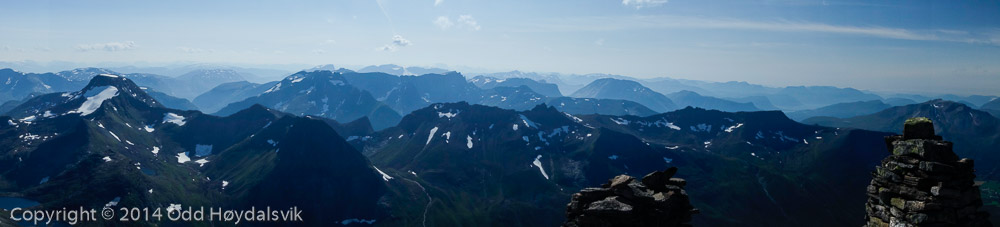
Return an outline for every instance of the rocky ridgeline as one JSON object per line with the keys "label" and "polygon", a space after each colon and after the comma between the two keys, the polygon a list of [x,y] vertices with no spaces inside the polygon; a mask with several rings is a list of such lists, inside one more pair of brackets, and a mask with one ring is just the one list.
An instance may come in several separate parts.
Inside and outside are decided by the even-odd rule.
{"label": "rocky ridgeline", "polygon": [[905,122],[903,135],[886,137],[887,148],[891,153],[873,173],[873,179],[866,190],[869,197],[866,207],[866,223],[868,227],[925,226],[992,226],[988,219],[989,214],[978,209],[982,206],[979,187],[974,184],[975,176],[973,166],[973,160],[965,158],[960,159],[952,150],[952,143],[944,140],[935,134],[932,122],[926,118],[913,118]]}
{"label": "rocky ridgeline", "polygon": [[692,215],[699,212],[689,203],[689,198],[684,188],[686,180],[678,178],[672,178],[677,171],[677,167],[672,167],[664,171],[659,171],[648,174],[640,180],[626,175],[619,175],[604,184],[599,188],[586,188],[573,195],[571,201],[567,207],[567,222],[563,225],[568,227],[575,226],[688,226]]}

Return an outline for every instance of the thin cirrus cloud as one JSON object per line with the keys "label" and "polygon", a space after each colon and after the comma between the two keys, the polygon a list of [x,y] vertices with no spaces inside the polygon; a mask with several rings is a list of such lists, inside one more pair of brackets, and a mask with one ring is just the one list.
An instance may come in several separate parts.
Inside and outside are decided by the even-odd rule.
{"label": "thin cirrus cloud", "polygon": [[434,2],[434,6],[437,6],[443,3],[444,0],[435,0]]}
{"label": "thin cirrus cloud", "polygon": [[77,46],[78,51],[106,51],[110,52],[123,51],[134,49],[136,45],[133,41],[127,41],[125,42],[115,42],[92,44],[82,44]]}
{"label": "thin cirrus cloud", "polygon": [[182,52],[187,53],[193,54],[210,53],[214,52],[214,50],[210,49],[195,48],[187,47],[178,47],[177,49]]}
{"label": "thin cirrus cloud", "polygon": [[461,29],[467,29],[473,31],[478,31],[482,28],[474,17],[470,15],[460,15],[454,23],[448,16],[440,16],[436,18],[433,22],[436,26],[443,30],[447,30],[453,27]]}
{"label": "thin cirrus cloud", "polygon": [[662,5],[668,2],[668,0],[622,0],[622,4],[626,6],[634,7],[637,9],[645,8],[650,7],[654,7]]}
{"label": "thin cirrus cloud", "polygon": [[391,43],[378,48],[376,48],[376,50],[381,51],[386,51],[393,52],[398,50],[399,48],[404,47],[411,45],[411,42],[408,40],[399,35],[394,35],[393,40]]}
{"label": "thin cirrus cloud", "polygon": [[562,18],[526,26],[531,31],[547,32],[588,31],[612,31],[646,29],[699,29],[722,30],[736,30],[776,32],[822,33],[870,37],[900,40],[927,41],[959,42],[977,44],[1000,45],[1000,32],[992,31],[984,31],[980,32],[972,31],[943,29],[925,30],[916,30],[890,27],[837,25],[811,22],[800,22],[783,20],[771,21],[761,21],[730,19],[713,19],[694,17],[658,15],[643,15],[639,16]]}
{"label": "thin cirrus cloud", "polygon": [[451,20],[451,19],[446,16],[440,16],[435,20],[432,22],[438,27],[443,30],[446,30],[452,27],[454,24]]}

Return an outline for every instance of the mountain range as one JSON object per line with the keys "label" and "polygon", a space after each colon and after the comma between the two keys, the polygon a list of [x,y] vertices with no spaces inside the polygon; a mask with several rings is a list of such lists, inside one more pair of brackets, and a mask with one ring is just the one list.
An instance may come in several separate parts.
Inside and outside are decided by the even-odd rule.
{"label": "mountain range", "polygon": [[155,96],[164,102],[168,107],[180,109],[198,109],[194,104],[183,98],[192,98],[222,83],[243,80],[235,72],[228,70],[200,70],[192,71],[178,78],[168,77],[154,74],[142,73],[120,74],[107,69],[97,68],[81,68],[53,73],[44,73],[40,74],[19,72],[9,69],[0,69],[0,80],[4,80],[4,84],[0,84],[0,102],[13,102],[7,106],[14,106],[18,103],[24,102],[27,98],[47,93],[75,91],[83,88],[93,75],[104,74],[113,74],[127,77],[141,86],[150,89],[149,94]]}
{"label": "mountain range", "polygon": [[299,115],[313,115],[345,122],[352,121],[362,117],[377,120],[372,122],[374,128],[380,129],[396,125],[400,118],[400,114],[387,105],[375,99],[371,94],[348,83],[343,74],[329,71],[302,71],[285,78],[260,94],[241,101],[229,104],[214,114],[225,116],[257,104],[263,105],[284,112],[293,113]]}
{"label": "mountain range", "polygon": [[[339,136],[325,121],[280,113],[255,105],[226,117],[206,115],[196,111],[183,111],[165,108],[125,77],[104,74],[95,77],[81,91],[58,94],[68,96],[61,102],[22,118],[0,117],[6,124],[0,125],[0,146],[11,148],[0,153],[0,190],[19,194],[39,201],[44,207],[100,206],[156,207],[170,209],[186,209],[190,206],[252,207],[271,206],[281,210],[295,205],[303,210],[303,218],[318,223],[338,223],[345,220],[373,219],[385,216],[377,201],[385,189],[379,173],[362,155]],[[41,101],[36,98],[22,105],[38,107]],[[31,111],[20,113],[23,117]]]}
{"label": "mountain range", "polygon": [[[863,224],[864,190],[874,169],[886,155],[884,137],[901,131],[902,121],[916,115],[932,118],[941,136],[953,142],[959,156],[977,159],[977,178],[984,181],[984,203],[996,203],[998,159],[992,150],[1000,145],[1000,119],[963,103],[939,100],[869,111],[888,105],[881,101],[839,104],[814,110],[816,116],[836,115],[845,117],[813,117],[797,122],[780,111],[759,111],[756,103],[705,96],[695,89],[663,94],[636,81],[621,79],[596,79],[568,97],[542,95],[534,89],[552,89],[549,83],[526,81],[502,85],[493,78],[468,79],[455,72],[409,76],[324,69],[298,72],[270,84],[229,81],[194,99],[199,106],[220,107],[215,114],[174,108],[152,87],[138,85],[133,79],[155,81],[155,75],[74,75],[10,73],[32,88],[45,88],[44,78],[90,78],[77,90],[61,92],[32,91],[0,118],[0,155],[0,195],[28,198],[47,208],[82,206],[162,207],[219,206],[230,208],[299,206],[309,225],[368,224],[395,226],[454,226],[458,225],[551,226],[561,224],[571,194],[584,188],[597,186],[620,174],[635,175],[676,167],[684,170],[676,175],[685,179],[692,204],[702,211],[694,219],[694,225],[795,226],[839,226]],[[812,105],[872,97],[847,89],[802,87],[785,90],[786,102],[806,100]],[[842,100],[795,99],[792,90],[821,96],[846,95]],[[660,112],[641,102],[659,104]]]}
{"label": "mountain range", "polygon": [[406,67],[393,64],[385,64],[383,65],[377,65],[367,66],[357,70],[357,72],[364,73],[379,72],[389,74],[402,76],[407,75],[414,75],[437,74],[445,74],[451,71],[449,70],[437,68],[429,68],[414,66]]}
{"label": "mountain range", "polygon": [[[852,178],[870,171],[885,154],[874,150],[883,147],[881,136],[886,134],[859,130],[837,129],[799,124],[776,112],[729,113],[690,108],[648,117],[595,115],[577,116],[562,112],[552,106],[540,105],[528,111],[516,111],[463,103],[434,104],[404,116],[398,126],[376,132],[365,142],[362,150],[384,172],[394,178],[389,180],[391,190],[389,204],[404,213],[428,213],[427,219],[412,218],[405,223],[424,222],[434,225],[458,225],[480,223],[501,223],[505,225],[558,225],[568,192],[599,184],[611,176],[676,166],[694,172],[686,176],[696,207],[708,207],[697,221],[703,224],[771,225],[815,222],[841,225],[857,222],[839,217],[851,213],[840,210],[864,202],[864,197],[844,200],[837,196],[825,197],[822,207],[812,206],[810,200],[821,195],[848,195],[846,188],[865,186],[868,180]],[[711,209],[711,207],[751,207],[755,209]],[[759,219],[760,214],[780,218]]]}

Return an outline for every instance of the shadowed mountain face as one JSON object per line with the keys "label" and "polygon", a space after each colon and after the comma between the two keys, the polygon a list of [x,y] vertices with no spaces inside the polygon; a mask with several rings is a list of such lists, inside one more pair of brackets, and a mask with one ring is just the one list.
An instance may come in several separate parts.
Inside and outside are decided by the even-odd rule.
{"label": "shadowed mountain face", "polygon": [[156,100],[160,101],[162,105],[163,105],[167,108],[183,110],[199,110],[199,108],[192,103],[186,99],[170,96],[164,93],[149,89],[146,89],[145,92],[149,95]]}
{"label": "shadowed mountain face", "polygon": [[624,100],[589,98],[553,97],[546,97],[540,94],[536,93],[527,86],[522,86],[518,87],[496,87],[490,90],[486,90],[476,103],[483,105],[491,106],[522,111],[531,109],[538,105],[543,104],[554,107],[558,110],[572,114],[588,114],[621,115],[627,115],[648,116],[656,113],[648,108],[635,102]]}
{"label": "shadowed mountain face", "polygon": [[673,101],[662,94],[656,92],[634,81],[607,78],[605,79],[598,79],[573,93],[570,97],[585,98],[618,99],[633,101],[641,104],[657,112],[662,112],[677,109],[677,105]]}
{"label": "shadowed mountain face", "polygon": [[845,118],[875,113],[890,108],[891,106],[878,100],[846,103],[841,103],[819,108],[818,109],[797,111],[788,113],[788,116],[793,119],[799,121],[813,117],[830,117]]}
{"label": "shadowed mountain face", "polygon": [[385,103],[400,113],[409,113],[415,110],[426,107],[432,103],[443,102],[456,102],[478,98],[482,90],[467,81],[462,75],[453,72],[445,74],[429,74],[418,76],[400,76],[383,73],[348,73],[342,74],[347,82],[370,93],[378,100]]}
{"label": "shadowed mountain face", "polygon": [[1000,110],[1000,99],[994,99],[991,101],[986,103],[981,106],[982,109],[996,110]]}
{"label": "shadowed mountain face", "polygon": [[471,82],[477,86],[484,89],[491,89],[497,87],[512,87],[527,86],[532,90],[546,97],[560,97],[562,96],[557,85],[556,84],[546,83],[543,81],[537,81],[526,78],[511,78],[503,79],[481,76],[477,76],[469,80]]}
{"label": "shadowed mountain face", "polygon": [[[864,201],[864,196],[849,196],[852,188],[863,188],[868,179],[861,179],[885,154],[876,151],[884,148],[882,137],[889,134],[859,130],[837,129],[799,124],[776,112],[729,113],[692,108],[647,117],[594,115],[576,116],[560,112],[555,107],[539,106],[527,111],[514,111],[463,103],[433,105],[405,116],[399,125],[375,133],[361,145],[374,164],[395,179],[390,180],[390,205],[395,212],[418,213],[428,210],[427,219],[408,217],[406,223],[426,221],[435,225],[456,225],[487,222],[514,225],[556,225],[561,221],[569,193],[585,187],[594,187],[619,174],[640,174],[673,166],[693,171],[682,176],[690,182],[688,188],[692,201],[704,213],[695,217],[695,224],[724,225],[793,225],[818,222],[834,226],[860,224],[862,219],[842,219]],[[724,207],[748,207],[754,209],[728,209]]]}
{"label": "shadowed mountain face", "polygon": [[223,108],[228,104],[244,100],[244,99],[261,94],[272,87],[280,81],[277,81],[259,84],[243,81],[239,81],[237,82],[233,82],[221,84],[204,93],[193,99],[193,103],[199,107],[203,112],[213,113]]}
{"label": "shadowed mountain face", "polygon": [[697,93],[689,91],[682,91],[666,95],[679,106],[689,107],[687,106],[731,112],[748,111],[755,111],[760,110],[752,103],[743,103],[722,99],[711,97],[703,96]]}
{"label": "shadowed mountain face", "polygon": [[366,116],[370,119],[376,119],[371,124],[377,129],[385,128],[397,124],[400,115],[388,106],[377,100],[368,92],[355,87],[345,79],[341,73],[335,73],[328,71],[317,71],[307,72],[303,71],[287,77],[259,95],[229,105],[214,114],[225,116],[255,104],[260,104],[283,112],[287,112],[299,115],[308,115],[319,116],[336,120],[342,122],[352,121]]}
{"label": "shadowed mountain face", "polygon": [[1000,154],[994,153],[996,147],[1000,147],[1000,120],[988,113],[955,102],[940,100],[933,100],[924,103],[894,107],[872,114],[843,119],[824,117],[811,118],[803,121],[808,124],[816,124],[833,127],[848,127],[887,132],[902,132],[903,123],[909,118],[920,117],[925,117],[935,122],[935,131],[946,140],[953,141],[955,145],[955,151],[959,156],[971,158],[977,160],[976,171],[980,179],[989,179],[996,180],[1000,175],[1000,158]]}
{"label": "shadowed mountain face", "polygon": [[113,75],[95,76],[84,89],[76,92],[53,94],[63,98],[58,100],[40,100],[46,95],[30,100],[18,108],[19,118],[0,117],[0,147],[11,148],[0,151],[0,192],[17,194],[40,202],[43,208],[84,206],[99,208],[115,200],[117,206],[137,207],[206,206],[240,208],[268,205],[281,210],[295,205],[301,209],[303,218],[316,225],[331,224],[354,219],[381,219],[386,214],[377,201],[385,192],[382,178],[361,154],[347,143],[324,121],[280,113],[255,105],[226,117],[206,115],[196,111],[182,111],[165,108],[127,78]]}

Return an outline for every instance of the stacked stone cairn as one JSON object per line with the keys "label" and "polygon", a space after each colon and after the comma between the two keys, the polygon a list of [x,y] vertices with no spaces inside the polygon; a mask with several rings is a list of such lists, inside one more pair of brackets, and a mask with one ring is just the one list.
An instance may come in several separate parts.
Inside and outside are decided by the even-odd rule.
{"label": "stacked stone cairn", "polygon": [[640,180],[626,175],[618,175],[598,188],[586,188],[573,195],[571,201],[567,207],[567,222],[563,225],[567,227],[584,226],[690,226],[691,216],[699,212],[690,204],[688,195],[684,189],[686,181],[680,178],[672,178],[677,171],[677,167],[672,167],[664,171],[658,171],[648,174]]}
{"label": "stacked stone cairn", "polygon": [[928,118],[912,118],[905,122],[903,135],[886,137],[886,144],[891,155],[883,160],[873,173],[873,179],[867,189],[868,201],[866,205],[866,226],[873,227],[941,226],[993,226],[988,220],[989,214],[978,209],[982,206],[979,187],[975,185],[973,160],[965,158],[960,159],[952,150],[952,143],[944,140],[935,134],[933,124]]}

